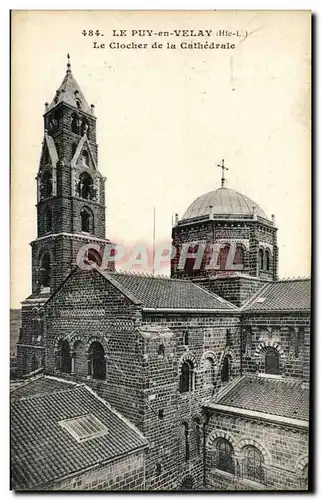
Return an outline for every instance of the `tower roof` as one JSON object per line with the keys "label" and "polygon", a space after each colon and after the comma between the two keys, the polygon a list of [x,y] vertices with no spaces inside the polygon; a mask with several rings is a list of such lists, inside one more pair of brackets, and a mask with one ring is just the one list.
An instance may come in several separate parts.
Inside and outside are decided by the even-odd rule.
{"label": "tower roof", "polygon": [[248,197],[232,189],[222,187],[218,189],[204,194],[197,198],[188,208],[183,216],[183,219],[189,219],[209,215],[212,206],[212,213],[215,215],[246,215],[253,214],[253,208],[255,208],[257,215],[267,220],[268,218],[263,210],[258,204]]}
{"label": "tower roof", "polygon": [[48,109],[49,110],[53,108],[61,102],[63,102],[81,110],[87,113],[92,114],[91,109],[86,100],[76,80],[71,71],[70,59],[68,56],[68,61],[66,74],[60,86],[56,92],[56,94],[50,105]]}

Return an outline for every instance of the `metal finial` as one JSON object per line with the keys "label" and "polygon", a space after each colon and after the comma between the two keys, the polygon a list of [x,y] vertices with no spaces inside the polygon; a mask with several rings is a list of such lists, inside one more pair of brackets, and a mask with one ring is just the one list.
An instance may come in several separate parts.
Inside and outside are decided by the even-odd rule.
{"label": "metal finial", "polygon": [[222,169],[221,186],[223,188],[225,184],[225,176],[224,172],[225,170],[229,170],[228,168],[224,166],[224,159],[222,159],[222,164],[220,164],[216,166]]}
{"label": "metal finial", "polygon": [[70,55],[71,54],[67,53],[67,71],[71,71]]}

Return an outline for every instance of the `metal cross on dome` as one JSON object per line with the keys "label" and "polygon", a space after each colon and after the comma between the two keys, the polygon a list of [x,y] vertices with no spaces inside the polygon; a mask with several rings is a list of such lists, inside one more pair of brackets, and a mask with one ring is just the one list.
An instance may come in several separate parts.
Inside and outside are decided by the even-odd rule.
{"label": "metal cross on dome", "polygon": [[224,164],[224,159],[222,159],[222,164],[220,164],[216,166],[222,169],[221,186],[222,187],[224,187],[225,183],[225,175],[224,171],[227,170],[229,170],[229,168],[225,167]]}

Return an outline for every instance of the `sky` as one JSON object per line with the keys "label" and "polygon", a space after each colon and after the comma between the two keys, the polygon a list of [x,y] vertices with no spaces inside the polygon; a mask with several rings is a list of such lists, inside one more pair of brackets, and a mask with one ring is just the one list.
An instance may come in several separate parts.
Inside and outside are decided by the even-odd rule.
{"label": "sky", "polygon": [[[67,61],[66,54],[70,52],[72,70],[89,104],[94,103],[97,120],[97,140],[99,147],[99,169],[106,178],[107,236],[114,242],[130,245],[141,243],[153,244],[153,206],[156,211],[156,242],[170,241],[173,214],[182,215],[195,198],[220,186],[221,171],[216,167],[223,157],[227,168],[227,186],[248,196],[260,204],[269,217],[274,213],[278,232],[280,277],[306,276],[310,273],[310,14],[303,11],[172,12],[20,11],[13,13],[12,40],[12,98],[11,229],[11,307],[18,307],[31,290],[31,249],[28,243],[36,238],[36,181],[43,136],[44,103],[51,101],[65,74]],[[182,49],[180,43],[195,41],[203,43],[207,40],[216,43],[235,43],[235,49]],[[183,30],[212,30],[211,37],[160,36],[157,32]],[[109,49],[110,42],[148,44],[148,49]],[[239,32],[242,36],[229,38],[216,36],[217,30]],[[131,32],[142,29],[154,31],[152,37]],[[93,41],[105,44],[105,48],[93,49]],[[89,29],[99,30],[100,35],[89,36]],[[127,30],[124,37],[112,36],[122,30]],[[163,44],[163,48],[150,48],[154,42]],[[166,49],[167,42],[176,45],[176,49]]]}

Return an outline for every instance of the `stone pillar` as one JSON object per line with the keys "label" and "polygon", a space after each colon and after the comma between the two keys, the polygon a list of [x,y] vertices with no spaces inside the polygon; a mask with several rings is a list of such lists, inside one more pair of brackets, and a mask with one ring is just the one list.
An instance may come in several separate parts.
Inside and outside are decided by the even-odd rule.
{"label": "stone pillar", "polygon": [[61,371],[61,361],[60,350],[57,346],[54,351],[55,369],[57,371]]}
{"label": "stone pillar", "polygon": [[73,350],[70,351],[71,363],[71,375],[75,375],[75,351]]}
{"label": "stone pillar", "polygon": [[87,353],[87,365],[88,369],[87,378],[92,378],[92,355],[91,353]]}

